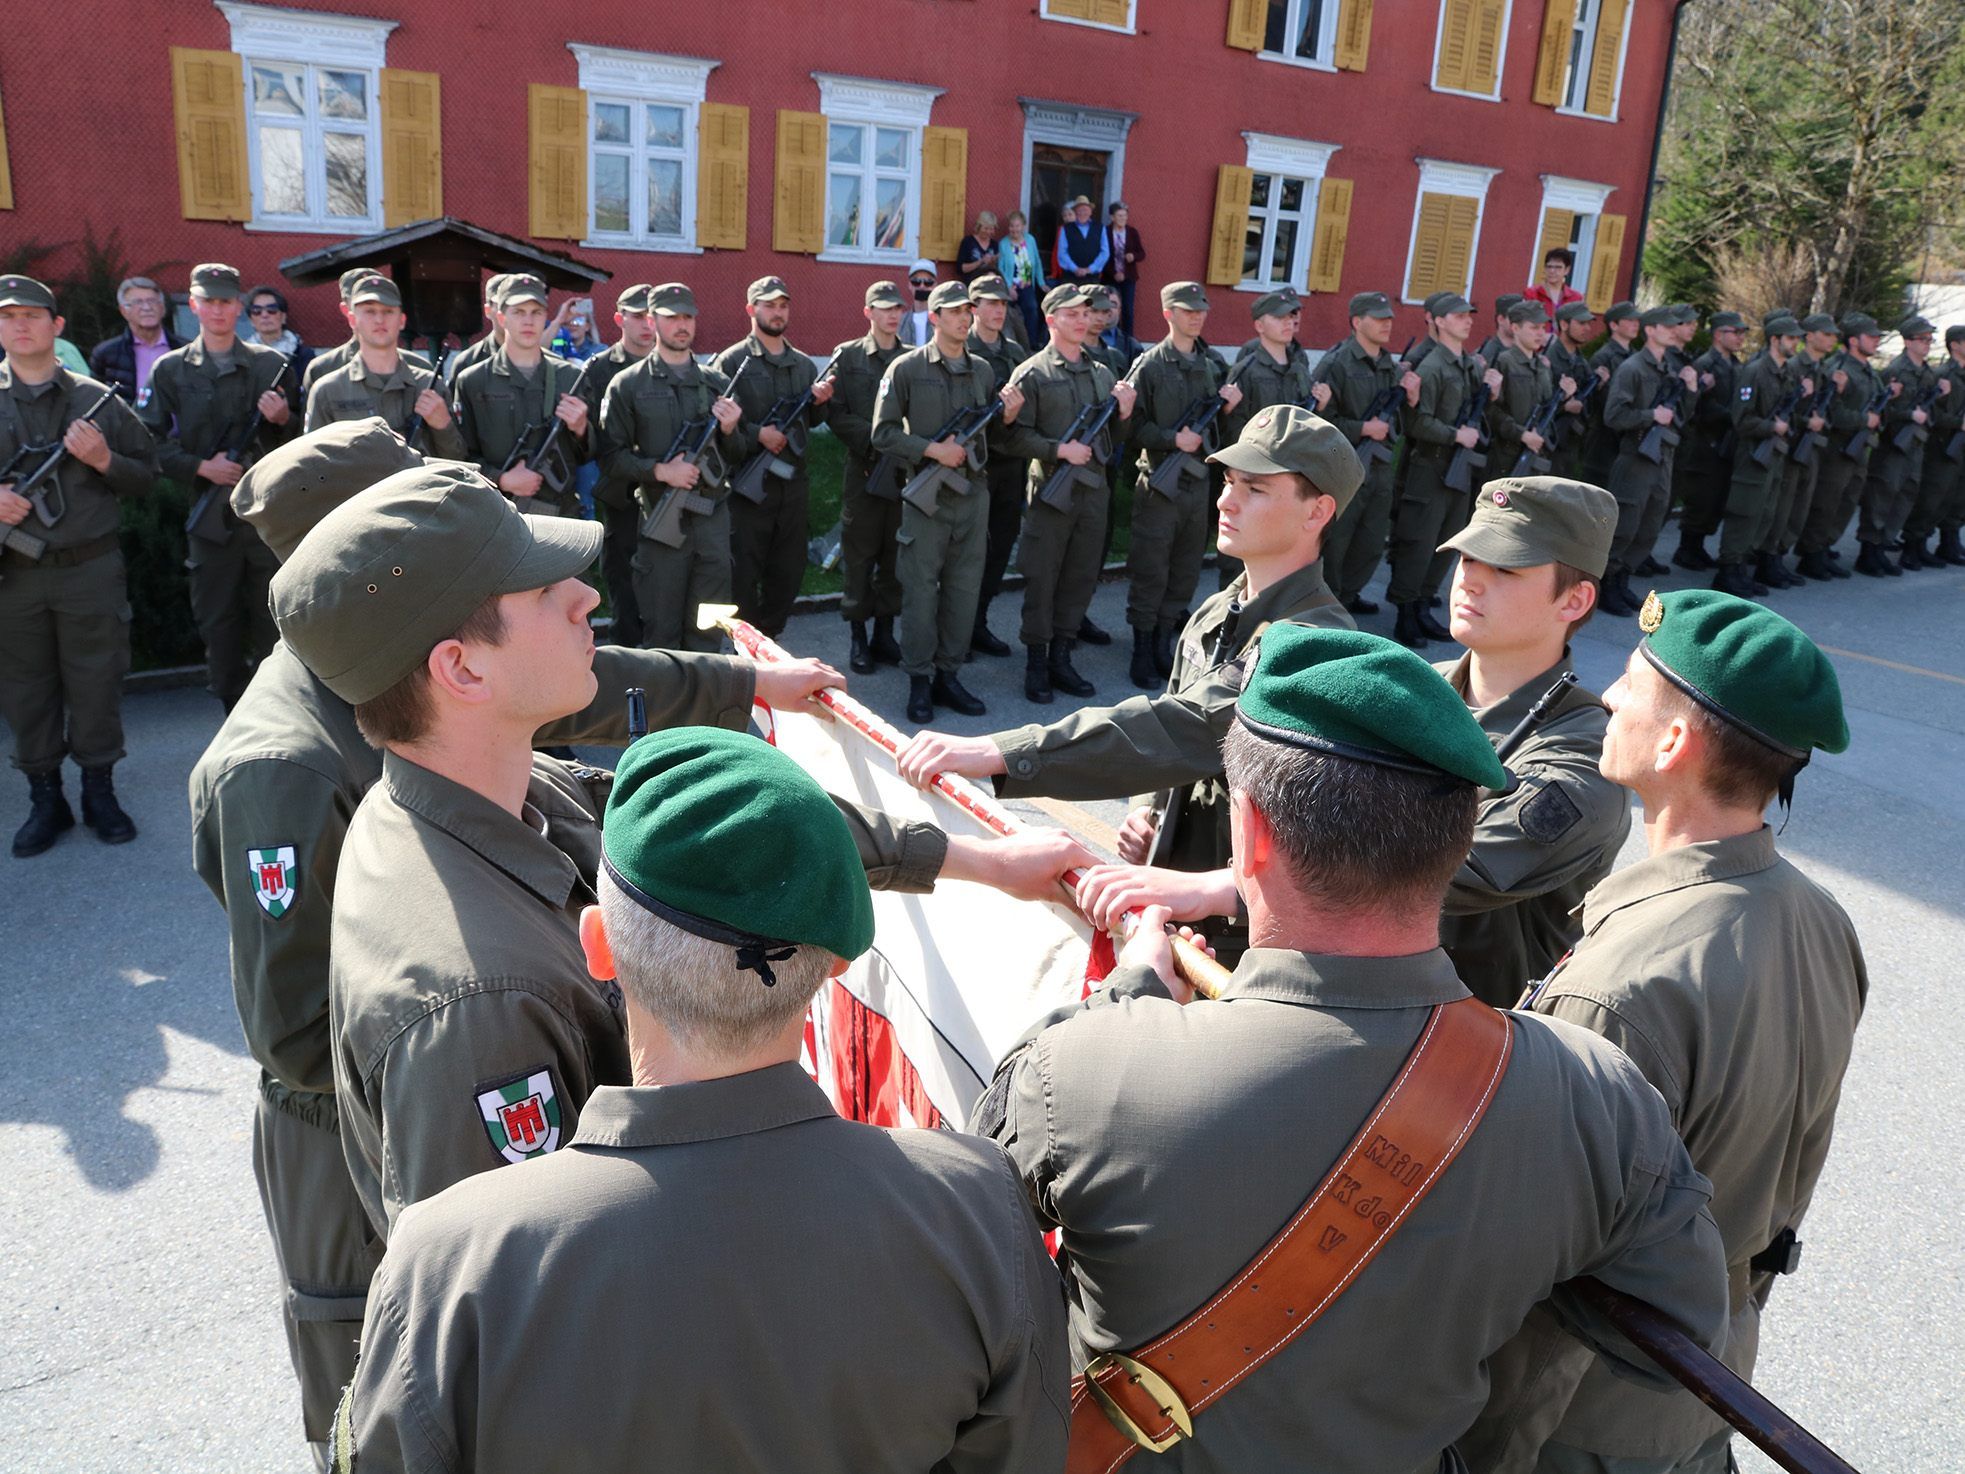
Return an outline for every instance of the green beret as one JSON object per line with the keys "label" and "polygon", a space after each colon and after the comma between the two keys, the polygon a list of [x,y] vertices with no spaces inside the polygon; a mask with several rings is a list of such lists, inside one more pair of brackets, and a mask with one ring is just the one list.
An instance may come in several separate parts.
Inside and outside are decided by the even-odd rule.
{"label": "green beret", "polygon": [[1354,448],[1335,426],[1301,406],[1287,404],[1266,406],[1252,417],[1236,442],[1218,450],[1208,457],[1209,462],[1252,475],[1292,473],[1306,477],[1318,492],[1334,497],[1340,515],[1349,504],[1364,479],[1364,467]]}
{"label": "green beret", "polygon": [[1805,762],[1814,747],[1838,754],[1848,747],[1849,737],[1838,680],[1829,659],[1800,629],[1775,612],[1749,600],[1717,591],[1695,589],[1648,595],[1638,617],[1643,636],[1638,648],[1654,669],[1701,706],[1777,752]]}
{"label": "green beret", "polygon": [[1835,333],[1837,329],[1834,318],[1827,313],[1820,312],[1810,314],[1800,320],[1799,326],[1806,333]]}
{"label": "green beret", "polygon": [[1714,314],[1709,325],[1712,330],[1731,329],[1745,329],[1747,325],[1745,318],[1740,313],[1729,311],[1721,311]]}
{"label": "green beret", "polygon": [[1605,573],[1617,520],[1617,504],[1609,492],[1592,484],[1556,477],[1539,476],[1522,478],[1504,477],[1488,482],[1476,497],[1471,518],[1464,528],[1441,545],[1440,551],[1453,550],[1499,568],[1527,568],[1560,561],[1599,579]]}
{"label": "green beret", "polygon": [[1365,631],[1322,628],[1284,622],[1270,625],[1262,634],[1257,661],[1237,701],[1236,721],[1259,738],[1359,761],[1429,774],[1442,773],[1480,787],[1508,790],[1513,782],[1468,706],[1439,673],[1419,655],[1388,639]]}
{"label": "green beret", "polygon": [[1348,303],[1348,317],[1391,318],[1395,315],[1389,299],[1384,292],[1368,291],[1355,294]]}
{"label": "green beret", "polygon": [[1291,312],[1301,311],[1302,301],[1294,289],[1286,286],[1257,296],[1251,304],[1251,319],[1266,316],[1284,316]]}
{"label": "green beret", "polygon": [[1550,321],[1545,305],[1538,300],[1528,300],[1524,299],[1507,309],[1507,317],[1510,323],[1516,325],[1545,325]]}
{"label": "green beret", "polygon": [[23,275],[0,276],[0,307],[19,306],[43,308],[52,314],[56,309],[56,300],[50,289],[39,281]]}
{"label": "green beret", "polygon": [[770,986],[769,952],[789,946],[812,945],[851,961],[874,943],[874,917],[864,868],[845,818],[816,780],[776,747],[744,732],[688,726],[654,733],[629,746],[616,770],[602,828],[602,867],[629,898],[686,932],[738,948],[737,967],[756,970]]}
{"label": "green beret", "polygon": [[288,560],[307,533],[331,511],[355,495],[401,471],[423,465],[425,459],[377,415],[331,423],[284,444],[255,461],[231,490],[230,501],[235,514],[250,524],[280,561]]}
{"label": "green beret", "polygon": [[1598,315],[1585,301],[1579,300],[1566,303],[1557,310],[1556,319],[1560,322],[1578,322],[1594,320]]}
{"label": "green beret", "polygon": [[946,308],[970,305],[970,297],[966,284],[958,280],[940,282],[931,292],[927,300],[927,309],[932,312],[938,312]]}
{"label": "green beret", "polygon": [[1634,301],[1622,300],[1611,305],[1602,316],[1606,323],[1640,318],[1640,312]]}
{"label": "green beret", "polygon": [[1179,308],[1200,311],[1206,311],[1209,305],[1205,287],[1197,281],[1179,281],[1169,283],[1162,287],[1160,295],[1162,309]]}

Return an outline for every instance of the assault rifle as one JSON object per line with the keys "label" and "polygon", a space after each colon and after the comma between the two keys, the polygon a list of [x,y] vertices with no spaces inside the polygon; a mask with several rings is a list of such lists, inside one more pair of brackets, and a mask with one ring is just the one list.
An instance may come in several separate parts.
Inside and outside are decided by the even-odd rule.
{"label": "assault rifle", "polygon": [[1397,404],[1405,398],[1404,387],[1396,382],[1383,390],[1370,401],[1361,421],[1383,420],[1388,425],[1388,434],[1382,441],[1361,437],[1355,449],[1368,475],[1376,464],[1393,459],[1397,425],[1393,417]]}
{"label": "assault rifle", "polygon": [[[1906,422],[1896,433],[1892,441],[1894,448],[1900,452],[1909,453],[1918,444],[1928,440],[1929,432],[1928,423],[1919,423],[1913,419]],[[1942,395],[1939,391],[1940,380],[1936,380],[1919,396],[1912,409],[1928,412]]]}
{"label": "assault rifle", "polygon": [[[1059,439],[1060,444],[1075,442],[1086,444],[1092,451],[1091,463],[1080,466],[1060,459],[1039,487],[1036,499],[1058,510],[1069,511],[1075,485],[1102,486],[1105,480],[1104,467],[1110,462],[1112,451],[1106,431],[1119,410],[1116,396],[1108,395],[1105,399],[1087,405],[1078,411]],[[1142,357],[1121,381],[1130,385]]]}
{"label": "assault rifle", "polygon": [[1469,493],[1473,491],[1473,473],[1486,465],[1485,448],[1489,439],[1485,423],[1485,413],[1492,394],[1484,379],[1471,398],[1466,402],[1455,422],[1455,430],[1472,426],[1478,431],[1474,446],[1456,445],[1442,480],[1443,485],[1456,492]]}
{"label": "assault rifle", "polygon": [[[557,395],[544,420],[528,426],[521,431],[500,470],[501,475],[522,463],[542,477],[542,491],[558,497],[563,494],[571,478],[572,471],[559,449],[559,442],[566,429],[565,421],[556,414]],[[593,368],[603,361],[604,355],[596,355],[587,361],[566,393],[579,398]],[[539,437],[536,444],[528,444],[536,433]]]}
{"label": "assault rifle", "polygon": [[[0,483],[10,483],[13,493],[28,500],[38,521],[46,528],[54,528],[66,514],[65,498],[57,476],[71,454],[60,435],[50,446],[20,446],[0,470]],[[7,528],[0,544],[37,561],[46,550],[46,542],[16,526]],[[116,392],[112,387],[104,391],[77,420],[93,423]],[[61,435],[65,436],[68,427],[64,424]]]}
{"label": "assault rifle", "polygon": [[[1637,453],[1654,464],[1662,464],[1666,450],[1677,445],[1682,437],[1676,424],[1659,423],[1654,420],[1638,440]],[[1686,391],[1683,380],[1674,373],[1659,390],[1652,404],[1652,409],[1665,408],[1677,415]]]}
{"label": "assault rifle", "polygon": [[[1751,455],[1752,462],[1762,467],[1769,467],[1777,455],[1788,453],[1786,437],[1770,434],[1757,445]],[[1792,429],[1792,418],[1804,393],[1804,382],[1797,382],[1775,406],[1770,421],[1788,422]]]}
{"label": "assault rifle", "polygon": [[1516,477],[1547,474],[1551,465],[1549,457],[1550,441],[1557,417],[1570,396],[1558,388],[1549,398],[1533,407],[1523,429],[1534,433],[1543,440],[1543,448],[1540,452],[1524,447],[1511,472]]}
{"label": "assault rifle", "polygon": [[[229,536],[223,524],[223,508],[229,496],[229,488],[208,481],[191,508],[184,523],[187,534],[209,542],[223,544]],[[289,359],[275,353],[279,367],[272,380],[255,396],[252,410],[241,433],[217,452],[220,456],[244,467],[264,424],[264,415],[256,404],[260,394],[277,390],[291,370]]]}
{"label": "assault rifle", "polygon": [[[1819,378],[1818,386],[1808,405],[1805,418],[1821,418],[1826,416],[1836,392],[1830,360],[1823,360],[1817,367]],[[1813,464],[1819,450],[1827,441],[1826,431],[1808,430],[1794,446],[1790,458],[1794,465],[1805,466]]]}
{"label": "assault rifle", "polygon": [[[785,434],[787,441],[786,453],[802,461],[806,453],[809,435],[805,419],[813,400],[813,391],[830,377],[837,361],[835,356],[820,371],[812,383],[799,395],[778,400],[760,423],[761,427],[775,428]],[[796,474],[796,467],[769,450],[761,449],[746,461],[731,481],[731,491],[753,503],[762,503],[766,498],[765,479],[767,474],[787,481]]]}
{"label": "assault rifle", "polygon": [[1843,449],[1843,454],[1851,460],[1864,460],[1876,438],[1876,431],[1867,424],[1870,415],[1880,415],[1891,396],[1891,385],[1884,381],[1865,405],[1862,424]]}
{"label": "assault rifle", "polygon": [[[1211,454],[1219,445],[1218,433],[1213,428],[1214,422],[1227,407],[1218,390],[1212,394],[1198,397],[1185,408],[1173,429],[1174,434],[1189,431],[1202,437],[1202,454]],[[1175,448],[1167,453],[1160,464],[1147,476],[1146,485],[1152,490],[1171,497],[1176,493],[1182,476],[1189,473],[1205,478],[1205,464],[1192,454]],[[1227,375],[1223,387],[1234,383],[1245,365],[1252,360],[1252,354],[1239,359]]]}
{"label": "assault rifle", "polygon": [[[698,485],[723,483],[729,473],[727,463],[716,443],[719,427],[713,412],[684,423],[657,464],[679,459],[699,469]],[[639,533],[672,548],[684,546],[686,539],[682,521],[683,514],[706,515],[715,510],[717,499],[696,494],[695,488],[667,487],[640,521]],[[753,359],[747,356],[724,388],[723,397],[729,397]]]}
{"label": "assault rifle", "polygon": [[931,443],[952,439],[965,453],[967,458],[962,468],[949,467],[925,455],[918,471],[900,488],[900,497],[931,517],[936,512],[939,489],[945,486],[953,492],[969,489],[969,473],[983,471],[983,462],[977,451],[976,442],[986,428],[1003,413],[1005,406],[1000,398],[993,398],[985,404],[957,410],[930,439]]}

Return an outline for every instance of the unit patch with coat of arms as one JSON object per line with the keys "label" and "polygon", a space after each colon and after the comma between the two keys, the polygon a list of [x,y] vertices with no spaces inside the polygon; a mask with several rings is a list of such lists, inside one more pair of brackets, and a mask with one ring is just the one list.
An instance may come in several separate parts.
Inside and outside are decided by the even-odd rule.
{"label": "unit patch with coat of arms", "polygon": [[500,1083],[481,1087],[475,1098],[492,1147],[506,1161],[516,1163],[549,1153],[561,1144],[561,1107],[550,1066],[540,1066]]}
{"label": "unit patch with coat of arms", "polygon": [[291,846],[248,849],[247,862],[253,885],[255,899],[264,912],[273,919],[280,919],[291,910],[297,898],[299,883],[295,849]]}

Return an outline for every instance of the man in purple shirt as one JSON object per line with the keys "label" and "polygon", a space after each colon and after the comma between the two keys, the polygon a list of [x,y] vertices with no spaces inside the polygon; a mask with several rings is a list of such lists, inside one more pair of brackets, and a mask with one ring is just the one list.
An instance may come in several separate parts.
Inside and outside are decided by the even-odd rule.
{"label": "man in purple shirt", "polygon": [[155,362],[184,342],[167,327],[168,301],[164,292],[151,278],[138,276],[125,279],[117,288],[118,308],[127,325],[125,331],[96,345],[89,354],[90,375],[115,387],[125,400],[137,404],[147,390]]}

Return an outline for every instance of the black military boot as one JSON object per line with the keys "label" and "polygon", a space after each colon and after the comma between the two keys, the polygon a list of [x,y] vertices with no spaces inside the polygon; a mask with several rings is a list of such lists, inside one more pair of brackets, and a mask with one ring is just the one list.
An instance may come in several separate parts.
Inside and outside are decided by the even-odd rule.
{"label": "black military boot", "polygon": [[1904,538],[1904,546],[1898,562],[1903,571],[1916,571],[1941,566],[1929,553],[1925,537],[1906,534]]}
{"label": "black military boot", "polygon": [[1071,696],[1083,698],[1097,694],[1095,686],[1076,671],[1071,662],[1071,652],[1075,644],[1073,640],[1059,639],[1051,644],[1048,670],[1052,686]]}
{"label": "black military boot", "polygon": [[81,812],[83,823],[93,831],[101,842],[112,845],[126,843],[137,836],[137,827],[119,804],[114,790],[111,766],[82,769]]}
{"label": "black military boot", "polygon": [[1887,552],[1879,548],[1877,556],[1885,575],[1891,577],[1901,577],[1904,571],[1897,561],[1890,556]]}
{"label": "black military boot", "polygon": [[855,674],[871,674],[875,669],[875,663],[868,644],[866,621],[851,621],[850,626],[850,642],[849,667]]}
{"label": "black military boot", "polygon": [[1771,553],[1760,553],[1753,564],[1752,581],[1760,585],[1763,593],[1789,587],[1789,576],[1781,566],[1778,557]]}
{"label": "black military boot", "polygon": [[1839,552],[1831,547],[1824,555],[1826,561],[1825,565],[1832,578],[1839,579],[1849,579],[1853,577],[1852,570],[1841,562]]}
{"label": "black military boot", "polygon": [[1855,564],[1855,572],[1872,577],[1885,577],[1884,557],[1877,545],[1865,542],[1859,545],[1859,551]]}
{"label": "black military boot", "polygon": [[946,707],[964,716],[979,716],[986,713],[985,703],[962,684],[955,672],[938,671],[932,681],[929,694],[935,704]]}
{"label": "black military boot", "polygon": [[1132,653],[1129,668],[1129,678],[1135,686],[1144,689],[1155,689],[1163,683],[1154,658],[1154,632],[1141,628],[1134,628]]}
{"label": "black military boot", "polygon": [[1095,646],[1107,646],[1113,643],[1113,636],[1098,626],[1086,615],[1082,620],[1075,641]]}
{"label": "black military boot", "polygon": [[1653,578],[1667,575],[1670,571],[1669,566],[1648,554],[1636,571],[1643,576]]}
{"label": "black military boot", "polygon": [[1424,612],[1422,602],[1398,604],[1393,638],[1399,643],[1415,650],[1425,648],[1429,641],[1420,623],[1420,616]]}
{"label": "black military boot", "polygon": [[1936,556],[1939,561],[1952,566],[1965,566],[1965,546],[1961,546],[1960,529],[1956,527],[1941,529],[1938,540]]}
{"label": "black military boot", "polygon": [[1629,593],[1628,574],[1619,570],[1609,573],[1601,585],[1599,601],[1599,607],[1606,613],[1614,617],[1626,617],[1636,613],[1640,606]]}
{"label": "black military boot", "polygon": [[1453,638],[1449,627],[1431,613],[1428,607],[1422,604],[1412,606],[1416,611],[1418,628],[1428,639],[1451,643]]}
{"label": "black military boot", "polygon": [[934,718],[934,708],[931,693],[931,680],[929,676],[911,675],[909,697],[905,711],[908,720],[918,725],[928,724]]}
{"label": "black military boot", "polygon": [[994,657],[1002,657],[1011,654],[1011,647],[991,632],[983,614],[979,612],[972,629],[970,648],[972,652]]}
{"label": "black military boot", "polygon": [[1747,577],[1744,565],[1740,563],[1719,563],[1710,586],[1715,590],[1743,597],[1751,597],[1751,580]]}
{"label": "black military boot", "polygon": [[1695,572],[1712,570],[1717,566],[1715,561],[1706,551],[1702,540],[1687,531],[1682,533],[1680,545],[1673,555],[1672,562],[1682,569]]}
{"label": "black military boot", "polygon": [[894,617],[875,617],[873,624],[873,632],[869,647],[872,658],[877,664],[899,664],[902,659],[902,653],[894,637]]}
{"label": "black military boot", "polygon": [[1041,704],[1050,704],[1054,698],[1049,671],[1049,644],[1031,644],[1026,647],[1027,659],[1025,682],[1025,692],[1027,700]]}
{"label": "black military boot", "polygon": [[1826,559],[1820,551],[1803,551],[1800,556],[1798,567],[1799,574],[1805,579],[1826,582],[1831,581],[1833,577]]}
{"label": "black military boot", "polygon": [[57,770],[29,776],[31,803],[29,816],[13,837],[12,852],[17,859],[39,855],[52,847],[62,833],[75,825],[74,815],[64,795],[61,772]]}
{"label": "black military boot", "polygon": [[1381,605],[1360,595],[1352,598],[1345,603],[1345,607],[1352,615],[1361,617],[1374,615],[1380,612]]}
{"label": "black military boot", "polygon": [[1181,629],[1185,622],[1183,618],[1182,624],[1162,626],[1154,632],[1152,651],[1154,666],[1160,676],[1164,679],[1171,676],[1174,664],[1176,643]]}

